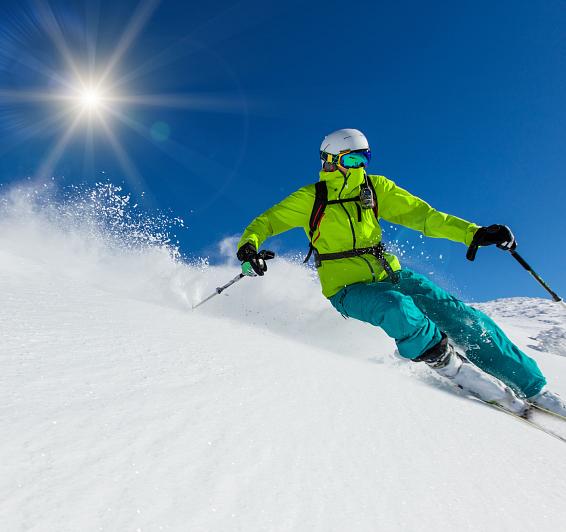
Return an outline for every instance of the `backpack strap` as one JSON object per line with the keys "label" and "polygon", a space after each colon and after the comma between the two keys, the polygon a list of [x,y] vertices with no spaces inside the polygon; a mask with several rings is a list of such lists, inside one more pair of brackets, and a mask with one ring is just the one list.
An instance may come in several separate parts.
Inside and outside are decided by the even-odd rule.
{"label": "backpack strap", "polygon": [[309,250],[307,256],[303,262],[307,264],[314,250],[313,244],[312,242],[314,233],[320,222],[324,213],[324,211],[328,202],[328,196],[327,185],[325,181],[319,181],[315,183],[315,198],[309,222]]}
{"label": "backpack strap", "polygon": [[342,199],[330,200],[326,202],[327,205],[336,204],[344,204],[344,203],[360,201],[360,196],[356,196],[356,197]]}

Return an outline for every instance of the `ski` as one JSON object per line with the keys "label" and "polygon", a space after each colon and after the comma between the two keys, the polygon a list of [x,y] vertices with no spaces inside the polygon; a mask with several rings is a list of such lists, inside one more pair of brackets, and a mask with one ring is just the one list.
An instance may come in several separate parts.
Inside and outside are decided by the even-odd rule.
{"label": "ski", "polygon": [[486,405],[498,410],[513,417],[518,419],[536,429],[547,434],[552,437],[559,440],[564,443],[566,443],[566,437],[563,436],[549,429],[540,423],[528,417],[532,413],[533,409],[542,411],[556,416],[562,419],[566,419],[559,415],[542,408],[531,405],[531,410],[527,412],[527,417],[521,416],[508,410],[496,403],[485,401],[482,399],[476,398]]}
{"label": "ski", "polygon": [[532,403],[529,403],[529,404],[531,408],[539,411],[553,416],[564,421],[566,421],[566,417],[563,416],[557,413]]}

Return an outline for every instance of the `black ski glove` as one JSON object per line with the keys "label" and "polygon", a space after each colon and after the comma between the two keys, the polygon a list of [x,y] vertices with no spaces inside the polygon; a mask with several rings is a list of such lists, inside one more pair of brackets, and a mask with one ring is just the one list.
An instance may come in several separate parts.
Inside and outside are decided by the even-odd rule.
{"label": "black ski glove", "polygon": [[480,227],[476,232],[466,255],[469,260],[473,261],[475,257],[478,247],[483,246],[487,246],[495,244],[498,248],[509,251],[514,250],[517,246],[515,238],[510,228],[504,225],[494,224],[487,227]]}
{"label": "black ski glove", "polygon": [[275,257],[275,253],[268,250],[263,250],[258,253],[252,243],[247,243],[240,247],[237,253],[237,257],[242,263],[242,272],[246,275],[251,275],[252,273],[247,265],[249,265],[255,274],[259,276],[263,276],[267,270],[267,265],[266,261]]}

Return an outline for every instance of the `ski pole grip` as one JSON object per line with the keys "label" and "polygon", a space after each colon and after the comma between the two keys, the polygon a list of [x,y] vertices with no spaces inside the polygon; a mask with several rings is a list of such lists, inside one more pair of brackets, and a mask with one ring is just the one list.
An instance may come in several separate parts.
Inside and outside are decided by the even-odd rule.
{"label": "ski pole grip", "polygon": [[470,261],[474,261],[479,247],[477,244],[471,244],[468,249],[466,254],[466,258]]}

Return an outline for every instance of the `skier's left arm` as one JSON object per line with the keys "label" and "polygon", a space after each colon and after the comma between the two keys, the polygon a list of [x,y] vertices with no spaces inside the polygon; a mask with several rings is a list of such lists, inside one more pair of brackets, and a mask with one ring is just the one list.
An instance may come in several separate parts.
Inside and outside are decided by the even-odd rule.
{"label": "skier's left arm", "polygon": [[438,211],[423,200],[413,195],[384,176],[369,176],[375,187],[378,202],[379,216],[387,221],[414,229],[429,237],[446,239],[470,245],[479,226],[458,217]]}
{"label": "skier's left arm", "polygon": [[296,227],[304,227],[308,225],[310,213],[314,198],[314,185],[309,185],[298,190],[254,219],[245,230],[238,245],[237,257],[242,263],[242,271],[246,276],[256,274],[262,276],[268,268],[261,254],[270,254],[271,258],[275,255],[269,251],[258,252],[261,245],[268,238]]}

